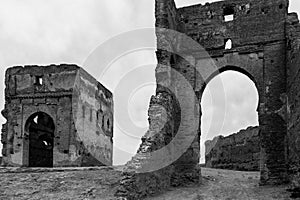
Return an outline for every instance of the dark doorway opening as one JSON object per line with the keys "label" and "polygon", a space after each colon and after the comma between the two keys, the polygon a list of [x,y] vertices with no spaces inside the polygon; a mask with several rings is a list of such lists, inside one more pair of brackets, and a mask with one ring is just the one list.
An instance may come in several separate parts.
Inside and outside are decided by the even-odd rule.
{"label": "dark doorway opening", "polygon": [[42,112],[38,112],[30,116],[26,122],[26,126],[25,127],[28,134],[29,132],[29,167],[53,167],[53,152],[54,134],[55,126],[52,118],[47,114]]}

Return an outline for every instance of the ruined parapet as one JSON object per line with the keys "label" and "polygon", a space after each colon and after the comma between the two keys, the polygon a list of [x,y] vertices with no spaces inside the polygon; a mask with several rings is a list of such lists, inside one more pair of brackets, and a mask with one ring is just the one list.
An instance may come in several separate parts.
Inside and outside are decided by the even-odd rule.
{"label": "ruined parapet", "polygon": [[248,171],[258,171],[260,164],[260,150],[259,131],[259,127],[248,127],[247,129],[239,131],[240,132],[224,137],[219,136],[210,141],[205,141],[205,167],[215,168],[235,170]]}
{"label": "ruined parapet", "polygon": [[74,65],[53,65],[49,66],[34,66],[16,67],[8,68],[5,77],[5,107],[1,114],[8,120],[2,127],[1,139],[3,146],[3,166],[11,166],[48,167],[75,166],[91,166],[112,165],[113,109],[113,101],[111,92],[110,92],[90,75],[81,68]]}

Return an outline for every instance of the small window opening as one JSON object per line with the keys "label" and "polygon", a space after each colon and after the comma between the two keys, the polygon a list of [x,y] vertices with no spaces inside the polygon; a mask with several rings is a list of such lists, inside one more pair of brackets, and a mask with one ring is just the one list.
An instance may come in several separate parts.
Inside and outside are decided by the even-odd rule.
{"label": "small window opening", "polygon": [[43,83],[43,81],[42,76],[36,76],[35,79],[35,85],[42,85]]}
{"label": "small window opening", "polygon": [[234,7],[232,6],[227,6],[229,7],[225,7],[223,11],[224,19],[225,23],[226,22],[234,20],[234,13],[235,15]]}
{"label": "small window opening", "polygon": [[225,15],[224,18],[225,23],[226,22],[233,21],[234,17],[233,13],[232,15]]}
{"label": "small window opening", "polygon": [[227,41],[226,39],[225,48],[227,50],[232,49],[232,41],[233,40],[229,39]]}

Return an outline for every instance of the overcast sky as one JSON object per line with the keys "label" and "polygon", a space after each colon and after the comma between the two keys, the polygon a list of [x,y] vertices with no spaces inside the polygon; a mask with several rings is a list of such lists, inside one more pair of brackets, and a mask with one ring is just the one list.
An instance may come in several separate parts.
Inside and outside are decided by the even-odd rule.
{"label": "overcast sky", "polygon": [[[1,93],[0,104],[3,109],[4,102],[4,71],[9,66],[35,64],[42,65],[68,63],[73,63],[81,66],[92,51],[105,41],[118,34],[135,29],[154,26],[154,0],[53,0],[49,1],[39,0],[0,0],[0,64],[1,68],[0,75],[0,89]],[[115,95],[115,109],[114,146],[114,164],[123,164],[135,153],[140,142],[140,137],[146,132],[148,124],[147,119],[147,111],[150,97],[154,92],[155,79],[154,78],[155,58],[153,50],[141,50],[135,53],[120,58],[114,64],[108,75],[98,80],[113,92],[120,87],[120,80],[125,77],[130,80],[127,75],[131,70],[141,67],[146,69],[135,79],[145,79],[144,85],[138,85],[129,91],[129,99],[116,98],[119,94]],[[217,77],[222,78],[224,89],[219,87],[216,78],[212,80],[205,91],[202,101],[202,144],[206,139],[210,139],[219,134],[227,135],[235,132],[250,125],[257,125],[257,90],[249,78],[236,72],[225,72]],[[126,107],[131,123],[137,127],[133,130],[126,131],[122,124],[117,122],[121,120],[123,115],[120,115],[122,107]],[[177,7],[200,3],[213,2],[200,0],[176,0]],[[290,0],[290,11],[300,11],[300,2],[296,0]],[[224,90],[226,95],[225,104],[217,101],[218,94]],[[100,76],[95,72],[91,74],[96,78]],[[4,119],[1,116],[0,123],[4,123]],[[203,144],[200,151],[204,152]]]}

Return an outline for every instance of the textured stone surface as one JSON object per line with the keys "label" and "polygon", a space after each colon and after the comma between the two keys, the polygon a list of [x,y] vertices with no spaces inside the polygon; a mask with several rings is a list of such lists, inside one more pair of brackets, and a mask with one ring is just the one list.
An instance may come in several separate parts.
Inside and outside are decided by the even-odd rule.
{"label": "textured stone surface", "polygon": [[213,140],[209,140],[205,142],[205,161],[206,167],[226,169],[248,171],[259,171],[260,153],[259,127],[249,127],[245,130],[242,130],[237,133],[230,135],[226,137],[220,136],[215,137]]}
{"label": "textured stone surface", "polygon": [[[3,146],[3,160],[2,164],[5,166],[23,166],[42,167],[110,165],[112,164],[112,140],[113,132],[112,128],[113,104],[112,94],[91,76],[80,67],[73,65],[53,65],[49,66],[36,66],[14,67],[7,69],[5,77],[5,107],[1,114],[8,120],[2,127],[1,139]],[[45,158],[45,162],[41,162],[42,158]]]}
{"label": "textured stone surface", "polygon": [[[142,191],[134,194],[133,199],[160,191],[162,187],[153,188],[149,193],[146,186],[141,180],[147,176],[151,177],[155,174],[162,174],[154,182],[162,183],[163,188],[172,185],[183,184],[189,182],[190,178],[184,179],[185,175],[192,178],[198,170],[198,178],[200,174],[195,163],[199,162],[199,155],[200,128],[194,132],[194,141],[183,155],[167,167],[170,173],[166,174],[162,169],[151,173],[144,174],[142,179],[135,178],[140,175],[138,170],[141,166],[145,168],[149,163],[149,155],[159,148],[168,143],[176,136],[179,125],[197,112],[201,114],[199,106],[190,103],[194,108],[194,112],[187,113],[183,105],[177,106],[176,102],[191,100],[193,96],[183,95],[186,90],[172,69],[177,71],[188,81],[199,101],[208,82],[218,74],[227,70],[235,70],[248,76],[256,85],[259,95],[259,104],[257,110],[259,118],[260,134],[260,153],[261,157],[260,174],[260,184],[280,184],[285,183],[299,171],[299,125],[297,121],[299,117],[298,105],[299,91],[298,85],[299,73],[299,25],[297,15],[288,13],[288,0],[228,0],[190,6],[182,8],[177,8],[173,0],[155,0],[155,12],[157,32],[157,56],[158,64],[156,70],[157,89],[155,99],[162,95],[172,100],[164,109],[178,111],[169,113],[166,125],[167,129],[148,131],[142,141],[141,149],[147,149],[145,156],[140,150],[126,166],[132,169],[132,176],[124,175],[125,181],[122,185],[123,197],[127,195],[126,191]],[[182,36],[169,35],[160,27],[181,32],[192,38],[207,50],[208,56],[189,40],[184,40]],[[161,119],[153,120],[150,115],[150,130],[158,124]],[[233,21],[225,21],[225,15],[233,14]],[[225,44],[230,39],[233,46],[229,49],[225,49]],[[151,102],[149,111],[155,110]],[[291,125],[287,125],[291,119]],[[169,159],[168,155],[164,159]]]}
{"label": "textured stone surface", "polygon": [[[72,199],[77,200],[115,200],[113,195],[116,190],[121,175],[120,171],[113,170],[113,167],[97,167],[79,168],[50,168],[24,168],[4,169],[0,168],[0,173],[1,177],[0,182],[0,200],[25,200],[23,199],[38,200],[43,199],[68,200]],[[197,186],[171,188],[166,192],[147,199],[148,200],[227,200],[231,199],[246,200],[290,200],[290,194],[286,190],[286,186],[258,187],[259,177],[259,172],[242,172],[205,168],[202,169],[203,181],[201,187]]]}
{"label": "textured stone surface", "polygon": [[[261,129],[260,139],[262,160],[261,161],[261,184],[277,184],[287,181],[287,163],[285,149],[286,131],[286,121],[285,117],[282,113],[286,108],[286,103],[282,100],[282,96],[286,95],[286,80],[287,80],[285,63],[286,55],[286,41],[285,22],[287,18],[287,12],[288,2],[280,0],[272,0],[265,1],[257,0],[249,1],[245,0],[237,1],[229,1],[217,2],[209,4],[191,6],[183,8],[179,8],[178,11],[181,15],[181,22],[185,24],[185,32],[195,40],[205,47],[213,59],[214,63],[220,72],[228,70],[234,70],[246,74],[255,84],[259,94],[259,105],[258,110],[259,122]],[[206,66],[201,65],[201,59],[199,62],[198,70],[207,82],[219,73],[212,70],[205,70]],[[234,20],[227,22],[224,21],[224,14],[226,10],[232,10],[234,14]],[[229,38],[232,42],[232,49],[225,49],[225,43]],[[206,86],[199,80],[196,90],[202,91]]]}
{"label": "textured stone surface", "polygon": [[[133,186],[145,196],[160,191],[161,187],[154,188],[150,193],[145,190],[146,186],[142,181],[137,183],[138,170],[141,166],[145,167],[150,163],[148,155],[169,142],[176,136],[177,131],[176,126],[187,120],[195,113],[201,113],[199,106],[194,106],[194,112],[186,113],[185,108],[175,103],[183,100],[192,100],[193,96],[183,95],[187,90],[172,70],[176,70],[180,74],[188,81],[199,101],[208,82],[217,75],[227,70],[234,70],[245,74],[255,83],[259,96],[258,112],[260,131],[260,184],[281,184],[297,178],[292,178],[299,170],[299,125],[297,121],[299,117],[298,105],[299,91],[298,85],[299,73],[299,23],[296,14],[288,14],[288,0],[228,0],[190,6],[182,8],[177,8],[173,0],[155,0],[155,7],[157,43],[157,56],[158,64],[156,70],[157,89],[155,99],[162,94],[173,100],[164,108],[168,110],[172,110],[181,112],[170,112],[166,126],[171,128],[148,132],[142,140],[141,149],[147,149],[148,154],[144,155],[139,151],[127,165],[127,167],[133,169],[134,176],[128,176],[124,173],[124,177],[130,185],[123,182],[123,190],[130,190],[134,192]],[[195,163],[199,162],[199,144],[201,132],[199,128],[194,134],[195,140],[188,149],[174,162],[168,166],[169,175],[160,170],[148,174],[150,177],[157,173],[162,175],[157,180],[165,187],[189,182],[189,178],[181,179],[187,175],[193,175],[197,170],[200,177],[200,171]],[[184,40],[182,36],[168,36],[167,31],[159,28],[165,28],[181,32],[192,38],[206,49],[207,55],[189,40]],[[160,124],[159,119],[153,121],[150,116],[150,128],[156,124]],[[225,15],[233,14],[233,21],[225,21]],[[232,47],[228,49],[224,47],[229,38],[232,43]],[[140,198],[140,192],[131,198]],[[149,111],[153,110],[151,103]],[[290,119],[292,124],[287,126]]]}
{"label": "textured stone surface", "polygon": [[10,199],[19,200],[30,199],[34,200],[45,199],[50,199],[61,200],[72,199],[77,200],[82,199],[91,199],[112,200],[114,199],[113,194],[116,189],[116,186],[120,180],[120,172],[115,170],[111,167],[97,167],[81,168],[75,167],[77,168],[51,168],[53,169],[45,168],[16,168],[15,170],[9,169],[4,169],[0,168],[0,174],[2,179],[0,181],[1,188],[0,189],[0,199]]}
{"label": "textured stone surface", "polygon": [[287,96],[282,96],[283,101],[286,101],[287,106],[287,110],[286,114],[288,119],[288,127],[287,125],[288,132],[287,143],[288,145],[286,150],[289,164],[289,168],[288,173],[293,186],[295,188],[294,193],[295,191],[294,197],[300,197],[300,125],[299,121],[300,117],[300,27],[298,17],[296,13],[289,13],[287,21],[287,32],[288,36],[287,45],[288,52],[287,57],[287,68],[288,80],[287,87],[288,89]]}

